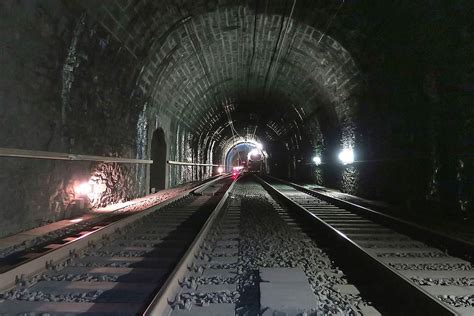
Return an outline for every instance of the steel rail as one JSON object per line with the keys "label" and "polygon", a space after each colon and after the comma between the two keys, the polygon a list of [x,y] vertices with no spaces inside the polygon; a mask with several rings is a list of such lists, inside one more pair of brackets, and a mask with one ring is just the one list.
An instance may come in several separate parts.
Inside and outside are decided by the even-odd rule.
{"label": "steel rail", "polygon": [[392,268],[378,260],[375,256],[367,252],[341,232],[331,226],[301,205],[292,200],[270,184],[261,178],[257,177],[258,181],[271,193],[282,201],[289,207],[308,219],[312,224],[316,226],[319,235],[324,236],[330,240],[330,245],[328,249],[336,259],[337,263],[344,266],[343,270],[350,276],[354,277],[359,280],[380,286],[379,290],[389,294],[393,297],[390,301],[392,311],[401,309],[405,311],[407,315],[411,314],[422,315],[459,315],[456,311],[442,303],[426,291],[412,282]]}
{"label": "steel rail", "polygon": [[427,244],[445,250],[451,255],[462,258],[471,262],[474,260],[474,244],[442,233],[437,232],[427,228],[407,221],[399,218],[395,217],[346,201],[309,189],[297,184],[284,180],[269,176],[266,177],[290,186],[296,189],[339,207],[343,208],[356,214],[374,221],[375,222],[384,225],[418,240],[422,241]]}
{"label": "steel rail", "polygon": [[43,159],[54,160],[77,161],[88,161],[111,162],[119,163],[140,164],[152,164],[153,160],[136,159],[115,157],[111,157],[88,155],[75,154],[56,152],[43,151],[8,148],[0,148],[0,157],[20,158]]}
{"label": "steel rail", "polygon": [[171,311],[170,302],[172,302],[178,293],[180,288],[179,281],[182,280],[188,271],[188,267],[193,261],[200,250],[200,248],[219,215],[223,209],[234,186],[237,181],[233,181],[222,197],[217,205],[182,258],[167,279],[144,312],[143,315],[150,316],[160,316],[169,314]]}
{"label": "steel rail", "polygon": [[195,191],[211,185],[217,181],[224,179],[229,176],[220,176],[201,184],[193,188],[178,194],[174,197],[161,202],[157,205],[151,207],[143,211],[131,215],[86,234],[64,244],[57,248],[47,251],[41,255],[0,274],[0,292],[5,291],[15,286],[18,281],[31,277],[41,273],[46,270],[49,265],[59,262],[80,251],[95,242],[138,220],[143,217],[174,202],[190,194]]}

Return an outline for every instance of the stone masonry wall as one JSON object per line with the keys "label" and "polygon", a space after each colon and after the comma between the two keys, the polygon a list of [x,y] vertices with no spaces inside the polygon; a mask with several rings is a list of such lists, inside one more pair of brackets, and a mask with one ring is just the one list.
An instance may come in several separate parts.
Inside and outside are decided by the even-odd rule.
{"label": "stone masonry wall", "polygon": [[[142,103],[140,96],[133,88],[137,70],[135,60],[122,46],[81,7],[73,2],[46,1],[1,1],[0,6],[0,29],[2,41],[0,60],[2,70],[0,74],[0,147],[135,158],[136,154],[136,124]],[[105,183],[103,194],[97,201],[93,201],[93,206],[129,199],[144,193],[136,186],[135,166],[84,162],[71,162],[28,159],[0,158],[0,237],[5,235],[63,218],[75,197],[74,185],[81,181],[87,181],[93,176]]]}

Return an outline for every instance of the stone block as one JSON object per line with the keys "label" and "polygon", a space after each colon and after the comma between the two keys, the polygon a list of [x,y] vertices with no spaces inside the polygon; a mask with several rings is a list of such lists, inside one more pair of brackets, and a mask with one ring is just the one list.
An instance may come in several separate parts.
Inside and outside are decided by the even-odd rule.
{"label": "stone block", "polygon": [[301,269],[297,268],[260,268],[259,271],[262,282],[267,282],[276,283],[274,282],[283,283],[308,283],[308,279],[305,273]]}
{"label": "stone block", "polygon": [[310,315],[316,312],[318,307],[317,300],[309,284],[297,283],[266,283],[262,282],[260,285],[260,303],[262,315],[267,316],[274,315],[279,313],[290,316],[294,315],[295,316],[300,315],[305,312]]}
{"label": "stone block", "polygon": [[305,274],[300,268],[260,268],[260,276],[262,281],[260,284],[260,304],[262,315],[273,315],[277,314],[288,315],[298,315],[305,313],[311,315],[315,313],[318,307],[318,302],[316,298]]}

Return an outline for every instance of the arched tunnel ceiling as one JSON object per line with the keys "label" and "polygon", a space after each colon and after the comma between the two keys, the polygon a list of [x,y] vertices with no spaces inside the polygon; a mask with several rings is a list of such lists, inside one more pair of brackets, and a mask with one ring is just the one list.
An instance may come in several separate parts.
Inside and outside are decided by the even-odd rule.
{"label": "arched tunnel ceiling", "polygon": [[[202,2],[192,4],[188,1],[170,2],[137,1],[126,6],[103,6],[104,15],[120,23],[107,28],[125,43],[131,53],[143,62],[138,84],[151,103],[150,111],[167,115],[196,135],[196,139],[210,138],[220,147],[235,133],[244,135],[251,131],[262,139],[272,141],[285,136],[290,137],[297,143],[303,140],[305,134],[319,128],[323,136],[351,124],[352,107],[357,102],[350,98],[360,87],[359,70],[347,50],[325,32],[302,22],[305,1],[257,1],[250,3],[224,5],[213,2]],[[319,8],[316,13],[326,12],[324,16],[328,23],[315,23],[320,26],[328,26],[340,8],[339,3],[328,8]]]}

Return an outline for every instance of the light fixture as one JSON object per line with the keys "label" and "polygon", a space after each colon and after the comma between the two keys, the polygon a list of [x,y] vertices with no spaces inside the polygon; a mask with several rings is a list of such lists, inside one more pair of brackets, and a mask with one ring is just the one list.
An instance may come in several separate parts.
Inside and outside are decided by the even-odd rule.
{"label": "light fixture", "polygon": [[250,157],[254,156],[258,156],[260,153],[260,151],[256,149],[254,149],[250,151],[249,154]]}
{"label": "light fixture", "polygon": [[223,167],[219,166],[217,170],[218,173],[221,174],[223,173],[224,169]]}
{"label": "light fixture", "polygon": [[78,197],[83,198],[87,197],[90,201],[99,200],[103,194],[107,189],[107,185],[103,182],[97,182],[93,180],[89,180],[88,182],[83,182],[78,184],[74,186],[74,190],[77,198]]}
{"label": "light fixture", "polygon": [[262,150],[263,149],[263,145],[261,143],[257,143],[256,146],[258,149]]}
{"label": "light fixture", "polygon": [[87,182],[83,182],[78,185],[77,184],[74,188],[76,195],[81,196],[85,196],[91,193],[92,191],[92,186],[91,184]]}
{"label": "light fixture", "polygon": [[316,156],[314,158],[313,156],[313,161],[317,167],[319,165],[322,163],[322,160],[320,156]]}
{"label": "light fixture", "polygon": [[78,218],[74,219],[68,221],[72,223],[77,223],[82,221],[85,219],[81,218]]}
{"label": "light fixture", "polygon": [[344,165],[353,163],[354,161],[354,154],[352,149],[350,148],[345,148],[339,153],[338,157],[339,159]]}

